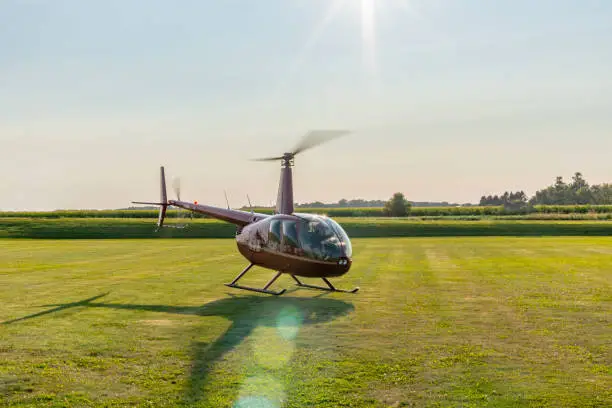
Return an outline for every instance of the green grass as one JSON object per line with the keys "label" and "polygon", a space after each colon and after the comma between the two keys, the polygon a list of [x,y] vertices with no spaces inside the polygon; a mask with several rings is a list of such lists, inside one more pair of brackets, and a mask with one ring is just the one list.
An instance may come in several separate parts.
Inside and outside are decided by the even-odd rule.
{"label": "green grass", "polygon": [[[586,235],[601,236],[612,236],[612,221],[575,220],[571,221],[543,220],[421,220],[409,218],[394,218],[348,217],[346,218],[335,218],[345,229],[351,237],[409,237],[432,236],[582,236]],[[156,221],[144,219],[63,218],[57,219],[27,218],[0,218],[0,238],[90,239],[99,238],[166,238],[170,237],[199,238],[229,238],[235,236],[236,228],[231,224],[215,220],[200,219],[188,221],[183,229],[165,228],[156,233]],[[181,225],[181,220],[169,219],[167,225]]]}
{"label": "green grass", "polygon": [[[223,287],[247,262],[236,253],[234,240],[0,240],[0,335],[0,406],[188,406],[231,407],[239,400],[257,396],[283,402],[286,407],[447,407],[609,407],[612,403],[612,238],[475,238],[399,238],[354,240],[354,267],[347,276],[333,280],[339,287],[361,286],[358,294],[325,294],[303,288],[275,298]],[[272,273],[255,267],[243,282],[262,285]],[[283,276],[273,287],[292,287],[291,280]]]}

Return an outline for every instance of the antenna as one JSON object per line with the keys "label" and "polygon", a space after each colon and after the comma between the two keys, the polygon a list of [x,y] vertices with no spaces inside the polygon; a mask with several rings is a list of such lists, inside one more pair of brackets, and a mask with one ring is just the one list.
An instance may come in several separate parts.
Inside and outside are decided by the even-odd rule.
{"label": "antenna", "polygon": [[253,208],[251,204],[250,198],[249,197],[247,193],[247,198],[251,212],[252,218],[254,215],[254,213]]}
{"label": "antenna", "polygon": [[230,208],[230,207],[226,191],[224,190],[225,197],[227,205],[228,211]]}

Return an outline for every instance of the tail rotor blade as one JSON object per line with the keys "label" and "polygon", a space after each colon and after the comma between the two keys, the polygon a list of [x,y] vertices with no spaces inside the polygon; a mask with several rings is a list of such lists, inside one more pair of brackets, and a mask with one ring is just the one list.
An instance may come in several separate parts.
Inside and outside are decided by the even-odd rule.
{"label": "tail rotor blade", "polygon": [[180,178],[179,179],[178,177],[173,179],[173,188],[178,201],[180,201],[180,195],[181,191]]}

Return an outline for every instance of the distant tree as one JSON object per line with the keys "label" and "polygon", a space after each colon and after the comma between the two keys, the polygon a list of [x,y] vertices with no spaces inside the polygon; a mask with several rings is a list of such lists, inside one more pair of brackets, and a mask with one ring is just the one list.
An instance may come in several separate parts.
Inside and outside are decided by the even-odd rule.
{"label": "distant tree", "polygon": [[612,184],[603,184],[599,185],[595,185],[590,188],[592,202],[595,204],[612,204]]}
{"label": "distant tree", "polygon": [[524,191],[520,191],[516,192],[511,192],[507,195],[507,199],[502,203],[506,211],[518,212],[520,211],[523,212],[527,210],[529,206],[528,203],[528,199]]}
{"label": "distant tree", "polygon": [[505,191],[501,196],[497,195],[493,196],[482,196],[480,200],[480,206],[504,206],[507,210],[516,211],[522,209],[526,206],[528,201],[526,194],[522,191],[513,192],[511,191]]}
{"label": "distant tree", "polygon": [[575,190],[578,190],[582,188],[588,188],[589,186],[587,182],[583,177],[581,173],[582,172],[576,172],[572,178],[571,188]]}
{"label": "distant tree", "polygon": [[410,210],[411,204],[407,201],[402,193],[399,192],[394,194],[392,198],[385,204],[384,210],[384,214],[388,216],[398,217],[407,216]]}
{"label": "distant tree", "polygon": [[589,185],[580,172],[576,172],[572,179],[572,183],[570,185],[571,192],[571,196],[573,196],[573,201],[577,204],[582,205],[592,203],[592,196],[591,191]]}

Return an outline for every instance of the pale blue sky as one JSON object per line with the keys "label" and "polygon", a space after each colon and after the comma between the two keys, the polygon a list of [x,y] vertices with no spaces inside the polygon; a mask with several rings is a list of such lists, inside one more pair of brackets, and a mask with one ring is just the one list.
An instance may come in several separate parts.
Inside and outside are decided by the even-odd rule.
{"label": "pale blue sky", "polygon": [[111,208],[128,206],[130,200],[149,200],[158,198],[158,167],[164,164],[169,178],[181,176],[184,198],[224,206],[224,188],[233,206],[245,204],[247,192],[256,204],[270,204],[275,198],[279,174],[278,164],[249,162],[248,158],[282,154],[308,129],[332,127],[355,130],[355,134],[296,157],[295,198],[298,202],[347,198],[384,199],[401,190],[411,200],[476,202],[481,195],[522,188],[529,194],[553,181],[556,175],[567,177],[580,170],[591,183],[612,182],[612,1],[363,0],[243,0],[157,1],[3,0],[0,5],[0,209]]}

